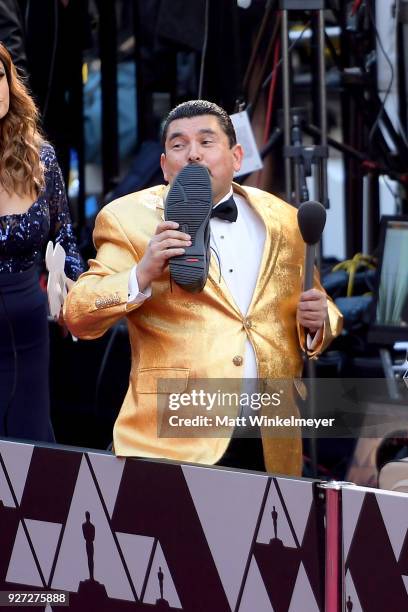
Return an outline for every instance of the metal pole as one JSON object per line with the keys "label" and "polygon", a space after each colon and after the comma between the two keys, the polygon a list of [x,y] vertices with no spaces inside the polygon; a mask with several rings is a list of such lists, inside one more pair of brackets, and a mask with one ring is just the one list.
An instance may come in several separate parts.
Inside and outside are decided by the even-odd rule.
{"label": "metal pole", "polygon": [[343,608],[343,560],[341,532],[341,482],[332,481],[326,484],[317,485],[325,491],[326,503],[326,544],[325,567],[325,612],[341,612]]}
{"label": "metal pole", "polygon": [[[291,157],[287,154],[292,143],[292,136],[297,136],[296,144],[302,146],[301,135],[293,134],[292,125],[297,126],[296,116],[291,117],[290,81],[290,62],[288,42],[288,10],[318,10],[317,26],[318,52],[318,82],[319,118],[321,133],[321,146],[327,147],[326,81],[324,52],[325,46],[324,15],[324,0],[281,0],[282,16],[282,44],[283,78],[284,139],[285,151],[285,170],[286,198],[288,202],[293,203],[292,185],[295,178],[295,192],[297,206],[301,202],[302,187],[301,183],[304,160],[296,158],[293,167]],[[306,363],[306,373],[309,380],[308,408],[311,418],[315,417],[317,404],[316,389],[316,365],[314,360],[308,359]],[[318,166],[317,186],[314,190],[322,204],[327,206],[328,202],[327,193],[327,170],[326,159],[321,158]],[[317,449],[317,442],[315,438],[310,438],[310,457],[312,476],[317,477],[318,456]],[[295,172],[292,177],[292,167]]]}
{"label": "metal pole", "polygon": [[[291,143],[291,137],[290,102],[290,63],[288,43],[288,10],[282,10],[282,26],[281,30],[282,34],[282,52],[283,66],[282,70],[283,74],[283,99],[284,121],[284,143],[285,147],[289,147]],[[286,198],[287,202],[292,202],[292,163],[290,158],[286,155],[285,160],[285,178]]]}
{"label": "metal pole", "polygon": [[301,181],[300,174],[300,166],[299,164],[296,160],[294,163],[294,203],[297,209],[299,207],[302,202],[301,203],[300,185]]}
{"label": "metal pole", "polygon": [[[320,120],[321,138],[320,142],[321,146],[327,146],[327,109],[326,86],[325,51],[325,27],[324,10],[318,10],[318,61],[319,83],[319,108]],[[320,164],[320,177],[319,195],[318,200],[326,207],[328,207],[327,167],[327,160],[321,157]]]}
{"label": "metal pole", "polygon": [[[325,46],[325,30],[324,9],[320,9],[318,13],[317,26],[318,30],[317,34],[318,48],[318,77],[319,101],[320,145],[327,146],[327,110],[325,56],[324,57]],[[328,206],[327,171],[327,161],[325,157],[321,157],[317,166],[317,172],[315,188],[315,192],[319,201],[326,207]],[[315,361],[308,359],[306,366],[307,376],[310,380],[309,389],[309,406],[310,414],[313,419],[316,415],[316,405],[317,401],[316,392],[316,366]],[[312,476],[317,478],[318,464],[317,439],[313,438],[310,441],[310,457]],[[317,259],[317,267],[320,268],[320,248],[316,249]]]}

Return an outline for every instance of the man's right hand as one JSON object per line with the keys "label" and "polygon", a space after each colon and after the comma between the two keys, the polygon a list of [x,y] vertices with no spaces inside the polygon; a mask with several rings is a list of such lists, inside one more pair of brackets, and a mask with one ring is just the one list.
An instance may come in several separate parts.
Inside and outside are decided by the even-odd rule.
{"label": "man's right hand", "polygon": [[185,253],[185,248],[191,245],[191,238],[188,234],[178,231],[179,224],[172,221],[165,221],[158,224],[155,234],[149,242],[147,250],[138,264],[136,270],[136,275],[140,292],[143,293],[146,288],[150,286],[152,282],[161,276],[168,265],[168,260],[172,257],[181,255]]}

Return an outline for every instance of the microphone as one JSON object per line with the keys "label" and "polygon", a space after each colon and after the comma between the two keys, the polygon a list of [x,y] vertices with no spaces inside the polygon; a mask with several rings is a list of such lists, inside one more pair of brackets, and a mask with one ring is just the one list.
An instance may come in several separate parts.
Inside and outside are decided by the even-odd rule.
{"label": "microphone", "polygon": [[316,201],[308,201],[301,204],[298,210],[297,216],[299,229],[303,239],[306,244],[304,276],[304,292],[313,287],[313,277],[315,254],[316,246],[320,240],[326,221],[326,211],[323,205]]}

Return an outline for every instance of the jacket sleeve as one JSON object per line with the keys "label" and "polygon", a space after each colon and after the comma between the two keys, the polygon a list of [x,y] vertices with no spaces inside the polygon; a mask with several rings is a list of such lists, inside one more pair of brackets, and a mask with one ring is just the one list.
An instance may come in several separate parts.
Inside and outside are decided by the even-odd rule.
{"label": "jacket sleeve", "polygon": [[77,337],[85,339],[93,339],[101,336],[115,323],[130,312],[140,307],[142,303],[128,304],[128,287],[130,271],[142,257],[131,243],[117,217],[107,206],[97,216],[93,238],[97,251],[96,258],[89,260],[89,270],[82,274],[69,292],[64,305],[64,320],[71,333]]}
{"label": "jacket sleeve", "polygon": [[42,152],[42,158],[46,169],[45,176],[45,180],[46,184],[45,189],[48,199],[50,216],[50,238],[56,243],[60,243],[66,252],[65,272],[70,279],[76,280],[85,269],[83,260],[78,248],[74,233],[67,199],[65,186],[60,167],[59,167],[53,147],[47,145]]}

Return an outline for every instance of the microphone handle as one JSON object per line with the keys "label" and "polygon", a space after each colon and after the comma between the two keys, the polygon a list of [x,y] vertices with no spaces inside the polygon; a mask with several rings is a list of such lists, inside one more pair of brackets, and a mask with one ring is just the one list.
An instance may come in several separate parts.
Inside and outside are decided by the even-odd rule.
{"label": "microphone handle", "polygon": [[316,245],[307,244],[305,254],[304,279],[304,286],[303,290],[306,291],[313,288],[314,273],[315,253]]}

